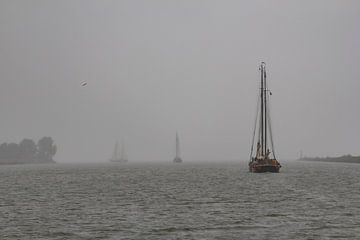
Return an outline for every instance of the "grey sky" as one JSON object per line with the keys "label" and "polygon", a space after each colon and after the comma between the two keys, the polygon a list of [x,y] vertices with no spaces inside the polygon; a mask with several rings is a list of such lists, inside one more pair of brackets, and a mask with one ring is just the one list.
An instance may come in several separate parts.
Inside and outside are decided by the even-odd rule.
{"label": "grey sky", "polygon": [[[199,160],[248,159],[254,117],[259,76],[258,67],[261,61],[267,62],[268,81],[273,94],[271,103],[274,139],[279,160],[297,157],[301,148],[308,155],[330,156],[348,153],[360,155],[360,110],[359,106],[360,75],[359,71],[360,55],[360,1],[210,1],[206,0],[172,1],[165,0],[137,1],[32,1],[0,0],[0,142],[18,142],[25,137],[37,139],[45,135],[53,137],[59,149],[55,159],[59,162],[106,161],[111,155],[116,140],[125,140],[130,161],[171,161],[174,155],[175,132],[179,131],[184,161]],[[79,86],[83,80],[89,82],[86,87]]]}

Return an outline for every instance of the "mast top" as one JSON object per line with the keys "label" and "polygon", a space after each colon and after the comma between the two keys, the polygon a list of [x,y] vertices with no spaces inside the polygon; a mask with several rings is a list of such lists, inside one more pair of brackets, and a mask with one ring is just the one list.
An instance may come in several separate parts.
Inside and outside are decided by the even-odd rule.
{"label": "mast top", "polygon": [[265,62],[261,62],[259,69],[260,70],[264,69],[266,65],[266,63]]}

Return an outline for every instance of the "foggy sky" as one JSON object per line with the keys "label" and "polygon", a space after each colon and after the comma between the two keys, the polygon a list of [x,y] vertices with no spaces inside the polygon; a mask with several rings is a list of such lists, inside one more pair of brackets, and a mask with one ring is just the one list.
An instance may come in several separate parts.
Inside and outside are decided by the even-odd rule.
{"label": "foggy sky", "polygon": [[[273,93],[271,103],[274,139],[278,160],[297,158],[301,149],[308,156],[332,156],[346,154],[360,155],[360,111],[359,104],[360,76],[359,72],[360,54],[360,1],[215,1],[201,0],[173,1],[165,0],[91,1],[87,0],[35,1],[0,0],[0,142],[18,142],[26,137],[37,140],[43,136],[52,136],[59,148],[54,160],[61,162],[107,161],[111,156],[115,140],[124,141],[130,161],[172,161],[175,150],[175,132],[179,132],[183,160],[187,162],[198,160],[217,161],[235,159],[248,160],[255,115],[259,76],[258,68],[261,61],[267,62],[268,84]],[[80,85],[84,80],[89,84],[84,87]]]}

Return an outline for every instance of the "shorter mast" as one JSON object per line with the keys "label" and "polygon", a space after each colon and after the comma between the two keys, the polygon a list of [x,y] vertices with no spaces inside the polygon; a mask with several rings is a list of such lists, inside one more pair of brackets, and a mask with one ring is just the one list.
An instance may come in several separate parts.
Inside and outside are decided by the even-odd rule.
{"label": "shorter mast", "polygon": [[260,150],[261,156],[264,156],[264,90],[264,86],[263,69],[263,64],[262,62],[260,67],[261,73],[261,86],[260,91],[261,91],[260,95],[261,99],[261,105],[260,122]]}
{"label": "shorter mast", "polygon": [[261,78],[260,98],[261,101],[260,118],[259,128],[260,132],[260,137],[259,141],[260,147],[260,156],[266,157],[268,154],[269,150],[267,145],[268,145],[267,139],[268,137],[268,120],[269,122],[268,113],[267,92],[266,71],[265,64],[263,61],[260,66]]}

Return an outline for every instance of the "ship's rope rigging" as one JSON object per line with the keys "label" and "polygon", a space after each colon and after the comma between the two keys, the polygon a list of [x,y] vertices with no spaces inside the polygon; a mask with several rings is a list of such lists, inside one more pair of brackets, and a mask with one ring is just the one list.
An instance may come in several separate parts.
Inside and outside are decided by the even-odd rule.
{"label": "ship's rope rigging", "polygon": [[[258,140],[259,142],[261,132],[260,123],[259,117],[260,111],[261,91],[260,91],[257,97],[257,104],[255,117],[255,121],[251,145],[250,157],[250,161],[251,163],[252,159],[254,153],[255,141],[255,136],[258,129]],[[269,133],[270,137],[271,148],[274,159],[276,159],[275,148],[273,139],[272,124],[270,112],[271,112],[270,107],[270,97],[272,94],[268,88],[264,90],[264,94],[268,95],[267,96],[268,101],[266,103],[266,111],[268,128]]]}
{"label": "ship's rope rigging", "polygon": [[264,172],[278,172],[281,167],[280,163],[276,160],[275,153],[273,137],[272,132],[272,123],[270,113],[271,112],[270,105],[270,97],[272,94],[267,83],[266,74],[266,69],[265,62],[261,62],[259,69],[260,71],[260,85],[255,118],[255,124],[253,132],[250,155],[249,170],[251,172],[261,173]]}
{"label": "ship's rope rigging", "polygon": [[[257,104],[255,118],[255,122],[253,132],[251,148],[250,157],[250,161],[252,160],[253,152],[254,148],[255,138],[257,126],[258,119],[259,113],[260,97],[260,92],[257,97]],[[260,134],[260,130],[259,133],[257,134]]]}
{"label": "ship's rope rigging", "polygon": [[[268,101],[267,106],[268,104],[267,110],[268,122],[270,137],[272,152],[272,153],[274,157],[274,159],[276,159],[275,150],[274,142],[273,140],[272,125],[270,111],[270,101]],[[272,95],[272,94],[269,90],[270,95]]]}

